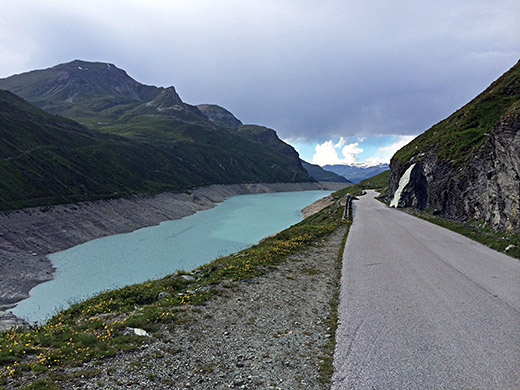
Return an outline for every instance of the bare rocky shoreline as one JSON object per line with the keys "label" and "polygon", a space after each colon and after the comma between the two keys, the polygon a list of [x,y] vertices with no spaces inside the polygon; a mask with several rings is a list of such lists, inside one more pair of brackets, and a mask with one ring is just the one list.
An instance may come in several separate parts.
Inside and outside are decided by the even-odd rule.
{"label": "bare rocky shoreline", "polygon": [[328,189],[335,189],[336,183],[278,183],[214,185],[194,189],[185,193],[164,193],[153,196],[85,202],[45,207],[38,207],[0,213],[0,267],[3,271],[0,275],[0,330],[23,323],[6,310],[13,307],[15,303],[27,297],[31,289],[38,284],[52,279],[54,270],[50,261],[46,256],[93,239],[113,234],[130,232],[140,228],[156,225],[163,221],[182,218],[198,211],[208,209],[230,196],[243,194]]}

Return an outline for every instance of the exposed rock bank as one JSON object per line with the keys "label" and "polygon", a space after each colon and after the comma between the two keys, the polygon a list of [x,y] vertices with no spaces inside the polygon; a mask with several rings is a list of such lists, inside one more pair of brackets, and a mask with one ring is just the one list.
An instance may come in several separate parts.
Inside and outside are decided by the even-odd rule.
{"label": "exposed rock bank", "polygon": [[328,196],[323,198],[316,201],[302,209],[302,213],[304,218],[306,218],[317,213],[323,209],[327,207],[336,201],[331,194]]}
{"label": "exposed rock bank", "polygon": [[261,184],[212,185],[208,187],[198,188],[186,193],[164,193],[151,197],[141,197],[87,202],[47,207],[39,207],[0,213],[2,224],[0,228],[0,292],[0,329],[10,326],[15,318],[5,311],[19,301],[27,297],[31,288],[44,281],[52,279],[54,270],[46,255],[57,252],[90,240],[113,234],[130,232],[140,228],[156,225],[163,221],[181,218],[192,214],[200,210],[208,209],[232,195],[275,192],[325,189],[322,185],[315,183],[270,183]]}
{"label": "exposed rock bank", "polygon": [[436,214],[447,217],[462,220],[468,219],[482,221],[495,229],[520,231],[520,61],[464,106],[417,137],[394,154],[390,164],[391,171],[388,192],[390,198],[394,196],[404,173],[413,165],[408,184],[402,188],[401,195],[392,202],[404,207],[428,208]]}
{"label": "exposed rock bank", "polygon": [[441,158],[433,150],[419,155],[404,163],[393,158],[391,164],[390,184],[388,191],[389,198],[395,197],[401,179],[407,170],[414,164],[408,183],[393,201],[401,207],[432,208],[434,212],[452,218],[482,220],[496,228],[520,231],[520,154],[520,110],[508,112],[494,127],[492,133],[488,134],[488,139],[465,166],[453,167],[450,161]]}

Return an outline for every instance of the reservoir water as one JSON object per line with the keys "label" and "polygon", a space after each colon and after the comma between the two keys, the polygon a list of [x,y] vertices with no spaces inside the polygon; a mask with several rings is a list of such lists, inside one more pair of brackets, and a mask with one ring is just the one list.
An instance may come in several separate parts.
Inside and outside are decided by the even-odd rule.
{"label": "reservoir water", "polygon": [[90,241],[48,256],[56,268],[53,280],[38,285],[31,290],[30,297],[20,302],[11,311],[16,315],[30,322],[41,322],[73,303],[102,291],[161,277],[179,270],[189,271],[218,257],[236,252],[254,244],[263,238],[286,228],[302,220],[301,208],[329,194],[331,191],[303,191],[297,192],[271,193],[233,196],[212,208],[181,219],[164,222],[157,226],[140,229],[130,233],[114,235]]}

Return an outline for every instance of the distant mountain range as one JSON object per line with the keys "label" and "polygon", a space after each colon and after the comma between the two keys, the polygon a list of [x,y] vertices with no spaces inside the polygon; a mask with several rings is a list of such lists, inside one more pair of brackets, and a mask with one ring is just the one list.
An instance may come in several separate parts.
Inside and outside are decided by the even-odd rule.
{"label": "distant mountain range", "polygon": [[354,183],[358,183],[363,180],[369,178],[389,169],[389,165],[387,164],[367,165],[362,163],[360,164],[354,164],[350,165],[346,164],[338,165],[326,165],[321,168],[333,172],[346,178],[350,181]]}
{"label": "distant mountain range", "polygon": [[1,153],[0,166],[0,209],[12,208],[145,193],[154,193],[166,190],[181,191],[195,186],[255,182],[307,182],[315,180],[303,168],[296,151],[278,138],[274,130],[254,125],[244,125],[228,111],[216,105],[193,106],[183,102],[173,87],[164,88],[144,85],[129,77],[126,72],[112,64],[76,61],[0,79],[0,89],[11,91],[0,93],[0,149]]}
{"label": "distant mountain range", "polygon": [[318,165],[311,164],[301,160],[303,166],[309,174],[319,182],[325,182],[348,183],[352,182],[342,176],[328,170],[324,169]]}

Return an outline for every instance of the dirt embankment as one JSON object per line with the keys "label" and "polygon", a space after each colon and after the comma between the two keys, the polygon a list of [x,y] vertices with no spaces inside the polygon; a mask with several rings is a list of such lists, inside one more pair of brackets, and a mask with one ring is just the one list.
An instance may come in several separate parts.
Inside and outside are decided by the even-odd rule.
{"label": "dirt embankment", "polygon": [[327,207],[336,201],[331,195],[328,196],[323,198],[316,201],[302,209],[302,213],[304,218],[306,218],[317,213],[318,212]]}
{"label": "dirt embankment", "polygon": [[52,279],[54,270],[46,255],[63,250],[90,240],[114,234],[130,232],[140,228],[156,225],[163,221],[182,218],[201,210],[208,209],[229,196],[244,194],[324,189],[319,183],[271,183],[260,184],[214,185],[195,189],[185,193],[163,193],[155,196],[85,202],[47,207],[39,207],[0,213],[0,270],[0,329],[16,324],[16,319],[5,311],[19,301],[27,297],[30,290],[37,284]]}

